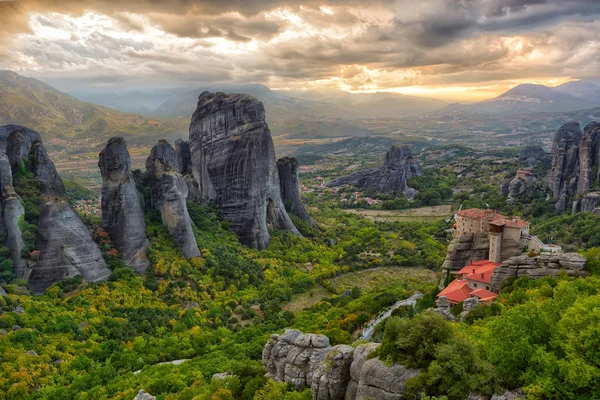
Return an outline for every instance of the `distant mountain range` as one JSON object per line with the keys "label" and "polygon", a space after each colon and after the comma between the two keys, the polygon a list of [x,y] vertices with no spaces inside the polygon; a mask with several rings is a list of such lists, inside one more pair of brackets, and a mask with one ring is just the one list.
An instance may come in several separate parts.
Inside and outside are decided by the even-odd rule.
{"label": "distant mountain range", "polygon": [[452,104],[439,111],[440,114],[455,113],[472,113],[508,115],[547,112],[563,112],[587,109],[600,106],[600,86],[588,81],[572,81],[553,88],[542,85],[532,84],[522,84],[515,87],[495,98],[466,105],[460,104]]}
{"label": "distant mountain range", "polygon": [[47,147],[55,151],[66,151],[73,153],[94,151],[112,136],[124,136],[132,145],[138,142],[151,143],[155,139],[184,136],[188,125],[176,120],[167,120],[151,119],[136,115],[81,101],[38,80],[21,76],[11,71],[0,71],[0,125],[9,124],[24,125],[40,132]]}
{"label": "distant mountain range", "polygon": [[268,120],[273,121],[285,119],[294,119],[309,116],[340,118],[393,118],[414,115],[439,109],[448,104],[439,100],[407,96],[399,94],[378,92],[379,93],[358,94],[341,91],[274,91],[263,85],[254,84],[246,85],[230,85],[224,84],[204,87],[178,94],[173,95],[152,114],[159,117],[178,118],[189,118],[195,109],[198,96],[204,91],[220,91],[228,93],[246,93],[259,99],[265,106]]}

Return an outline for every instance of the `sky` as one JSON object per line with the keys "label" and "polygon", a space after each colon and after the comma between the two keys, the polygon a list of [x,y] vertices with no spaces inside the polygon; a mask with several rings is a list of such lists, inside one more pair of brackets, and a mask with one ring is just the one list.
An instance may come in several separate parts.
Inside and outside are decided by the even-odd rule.
{"label": "sky", "polygon": [[493,97],[520,83],[537,83],[553,86],[575,79],[600,79],[600,0],[307,0],[201,0],[36,0],[0,1],[0,67],[43,80],[65,91],[94,87],[113,88],[190,87],[218,83],[262,83],[273,89],[338,89],[356,92],[391,91],[452,101],[473,101]]}

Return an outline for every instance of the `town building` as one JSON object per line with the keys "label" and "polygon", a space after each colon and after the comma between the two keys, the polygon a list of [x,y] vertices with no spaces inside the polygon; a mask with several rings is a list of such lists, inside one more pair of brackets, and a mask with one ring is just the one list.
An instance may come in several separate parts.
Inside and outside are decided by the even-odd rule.
{"label": "town building", "polygon": [[438,298],[443,296],[446,297],[451,304],[458,304],[471,297],[476,297],[480,303],[488,303],[496,299],[498,295],[491,291],[491,281],[494,270],[501,264],[488,260],[477,260],[471,262],[466,266],[456,273],[457,278],[452,282],[438,294]]}
{"label": "town building", "polygon": [[489,242],[489,260],[497,263],[501,262],[504,258],[502,254],[504,249],[512,249],[520,247],[527,240],[527,245],[530,238],[529,231],[529,223],[517,217],[509,218],[490,209],[485,210],[473,208],[471,209],[457,211],[455,217],[455,236],[487,234]]}

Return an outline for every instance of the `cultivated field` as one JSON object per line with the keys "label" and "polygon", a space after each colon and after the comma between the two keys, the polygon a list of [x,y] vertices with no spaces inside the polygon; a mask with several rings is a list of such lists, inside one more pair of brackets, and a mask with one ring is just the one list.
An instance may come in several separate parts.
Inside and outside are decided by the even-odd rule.
{"label": "cultivated field", "polygon": [[357,214],[376,222],[408,222],[412,221],[429,222],[450,217],[451,213],[451,205],[440,205],[436,206],[430,206],[412,209],[400,210],[380,210],[358,209],[344,209],[347,213]]}

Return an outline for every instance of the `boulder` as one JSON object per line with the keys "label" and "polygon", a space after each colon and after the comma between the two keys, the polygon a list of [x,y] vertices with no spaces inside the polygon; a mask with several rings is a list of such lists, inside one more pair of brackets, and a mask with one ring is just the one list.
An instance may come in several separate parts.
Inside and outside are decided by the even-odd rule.
{"label": "boulder", "polygon": [[151,395],[143,390],[144,389],[140,389],[138,392],[138,393],[134,398],[133,400],[156,400],[156,397]]}
{"label": "boulder", "polygon": [[201,199],[214,202],[219,208],[224,219],[230,222],[231,228],[239,237],[241,242],[251,248],[265,249],[270,241],[269,226],[288,231],[296,235],[300,234],[288,216],[281,198],[279,179],[276,164],[274,147],[270,131],[265,119],[265,112],[263,104],[253,97],[247,95],[203,92],[199,97],[197,108],[193,115],[190,127],[190,148],[193,178],[198,188],[198,195]]}
{"label": "boulder", "polygon": [[152,196],[152,205],[160,212],[163,223],[168,229],[184,257],[189,258],[201,255],[193,232],[191,220],[188,213],[186,201],[188,194],[188,188],[182,175],[173,169],[176,159],[175,149],[165,140],[161,141],[155,145],[146,161],[147,177],[150,184]]}
{"label": "boulder", "polygon": [[277,161],[277,165],[279,177],[281,196],[282,199],[287,211],[297,216],[311,226],[316,227],[312,219],[303,204],[300,196],[300,192],[298,174],[299,163],[294,157],[283,157]]}
{"label": "boulder", "polygon": [[109,140],[105,148],[101,151],[98,164],[102,175],[102,228],[106,231],[116,247],[125,263],[138,273],[145,273],[150,264],[147,253],[147,244],[145,218],[131,170],[130,158],[125,140],[121,137],[115,137]]}
{"label": "boulder", "polygon": [[405,392],[405,385],[406,381],[420,374],[420,370],[406,368],[399,364],[395,364],[390,367],[386,366],[378,357],[365,361],[360,373],[360,378],[355,399],[358,400],[377,399],[386,400],[398,400],[402,399]]}
{"label": "boulder", "polygon": [[407,182],[411,177],[423,175],[418,161],[413,156],[409,147],[402,145],[398,146],[394,145],[390,149],[386,154],[383,165],[379,168],[375,168],[359,171],[352,174],[335,179],[326,184],[331,187],[348,185],[363,189],[374,187],[381,193],[393,191],[403,192],[408,199],[413,199],[415,192],[416,191],[408,186]]}

